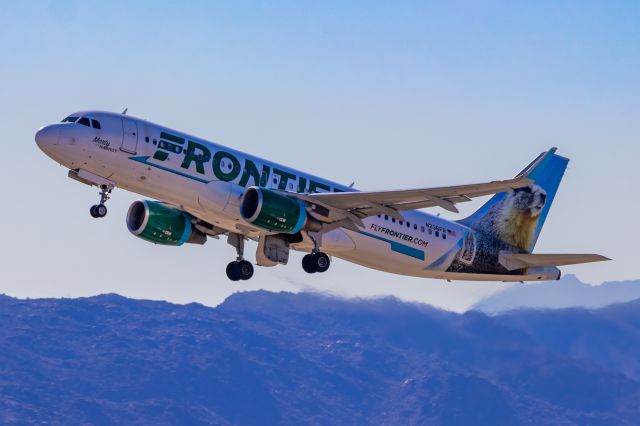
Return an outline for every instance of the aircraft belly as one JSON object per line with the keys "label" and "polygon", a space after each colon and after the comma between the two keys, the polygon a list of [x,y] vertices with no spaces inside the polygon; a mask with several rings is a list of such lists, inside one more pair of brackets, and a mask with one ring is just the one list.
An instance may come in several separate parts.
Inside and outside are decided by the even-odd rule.
{"label": "aircraft belly", "polygon": [[355,249],[337,256],[361,265],[384,271],[405,274],[409,271],[413,270],[418,271],[424,268],[424,252],[399,243],[372,237],[365,233],[349,231],[344,232],[355,243]]}
{"label": "aircraft belly", "polygon": [[207,213],[221,213],[228,205],[231,194],[231,183],[217,180],[214,180],[205,185],[202,186],[198,195],[198,203]]}
{"label": "aircraft belly", "polygon": [[356,247],[354,242],[344,230],[340,229],[336,229],[323,235],[322,240],[322,249],[330,253],[334,253],[347,252],[353,251]]}

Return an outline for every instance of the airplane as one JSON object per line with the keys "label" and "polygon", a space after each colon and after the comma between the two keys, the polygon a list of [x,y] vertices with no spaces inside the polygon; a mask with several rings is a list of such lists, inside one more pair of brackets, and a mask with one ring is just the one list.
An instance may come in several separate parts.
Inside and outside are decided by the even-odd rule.
{"label": "airplane", "polygon": [[[288,264],[290,249],[305,252],[301,267],[308,273],[322,273],[328,270],[333,257],[392,274],[449,280],[521,282],[560,279],[558,266],[610,260],[598,254],[544,254],[532,253],[569,160],[557,154],[554,147],[542,153],[512,179],[453,186],[399,190],[361,191],[181,132],[128,115],[126,110],[121,114],[102,111],[83,111],[71,114],[59,122],[41,127],[34,136],[37,146],[48,156],[68,169],[68,177],[99,189],[100,202],[90,208],[91,217],[100,218],[107,214],[106,203],[115,187],[141,194],[149,199],[134,201],[126,214],[126,226],[132,234],[146,241],[161,245],[203,244],[210,238],[225,237],[238,256],[226,266],[226,275],[231,281],[248,280],[255,274],[253,264],[244,258],[245,240],[257,241],[256,264],[265,267]],[[457,213],[456,204],[489,195],[494,195],[473,214],[461,220],[451,221],[421,210],[436,207]]]}

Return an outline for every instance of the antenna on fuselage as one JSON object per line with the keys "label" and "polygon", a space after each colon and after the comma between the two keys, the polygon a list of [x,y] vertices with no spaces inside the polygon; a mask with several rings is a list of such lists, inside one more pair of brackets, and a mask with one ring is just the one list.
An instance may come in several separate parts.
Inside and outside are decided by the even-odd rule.
{"label": "antenna on fuselage", "polygon": [[356,182],[352,182],[349,186],[349,188],[353,188],[353,187],[355,183]]}
{"label": "antenna on fuselage", "polygon": [[128,110],[128,107],[126,108],[122,111],[122,115],[126,115]]}

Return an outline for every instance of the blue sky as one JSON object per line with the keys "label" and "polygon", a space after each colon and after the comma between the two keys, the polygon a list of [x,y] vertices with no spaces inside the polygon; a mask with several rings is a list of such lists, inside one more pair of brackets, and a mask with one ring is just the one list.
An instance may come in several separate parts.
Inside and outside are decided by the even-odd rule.
{"label": "blue sky", "polygon": [[[459,310],[504,284],[446,284],[436,281],[397,277],[336,261],[327,275],[308,277],[302,272],[297,255],[286,268],[259,269],[250,284],[230,284],[224,276],[224,268],[234,251],[222,241],[211,241],[203,247],[166,248],[150,245],[129,235],[124,224],[126,209],[137,196],[119,190],[114,194],[107,219],[94,221],[87,210],[97,199],[96,191],[66,178],[66,172],[38,151],[32,139],[37,128],[80,109],[122,110],[127,106],[131,114],[298,168],[364,189],[388,189],[456,184],[510,177],[550,145],[572,159],[536,248],[540,252],[599,252],[615,259],[609,263],[563,268],[589,282],[639,278],[636,266],[639,212],[637,163],[640,152],[640,2],[343,2],[154,2],[4,1],[0,15],[0,110],[8,149],[0,172],[5,242],[1,250],[0,292],[22,297],[71,296],[116,292],[129,296],[216,304],[232,291],[257,288],[292,290],[311,288],[349,295],[393,294]],[[462,209],[465,214],[481,205],[475,201]]]}

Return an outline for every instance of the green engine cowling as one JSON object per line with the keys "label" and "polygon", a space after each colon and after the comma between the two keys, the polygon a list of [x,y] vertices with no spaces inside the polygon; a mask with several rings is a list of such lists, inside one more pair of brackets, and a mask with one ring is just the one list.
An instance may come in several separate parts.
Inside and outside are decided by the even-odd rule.
{"label": "green engine cowling", "polygon": [[308,218],[304,204],[298,199],[284,195],[272,190],[265,188],[253,186],[246,189],[243,195],[240,206],[240,212],[243,219],[251,224],[263,229],[273,232],[290,234],[294,234],[300,231],[307,224]]}
{"label": "green engine cowling", "polygon": [[147,241],[157,244],[176,246],[180,246],[185,243],[204,244],[206,240],[206,235],[198,230],[193,228],[190,217],[186,214],[179,210],[160,202],[154,201],[143,200],[136,201],[130,206],[126,220],[129,231],[136,236]]}

